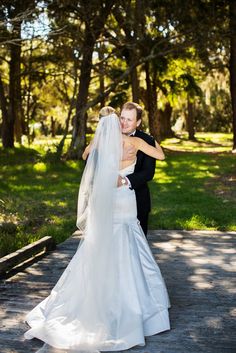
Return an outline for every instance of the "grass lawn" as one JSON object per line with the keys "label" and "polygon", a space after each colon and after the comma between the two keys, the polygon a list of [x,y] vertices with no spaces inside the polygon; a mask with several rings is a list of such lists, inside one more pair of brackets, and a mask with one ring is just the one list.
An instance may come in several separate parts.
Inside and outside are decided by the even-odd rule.
{"label": "grass lawn", "polygon": [[232,134],[216,133],[196,133],[196,141],[188,141],[186,133],[179,138],[166,139],[161,145],[165,148],[166,156],[165,161],[157,161],[155,177],[150,186],[152,197],[152,211],[149,224],[151,229],[203,229],[236,231],[236,155],[231,153],[232,145]]}
{"label": "grass lawn", "polygon": [[45,162],[43,156],[33,149],[17,148],[12,151],[7,151],[0,150],[0,163],[1,167],[0,180],[0,222],[7,222],[4,226],[0,228],[0,256],[21,247],[42,237],[47,235],[52,236],[59,242],[63,241],[75,231],[76,209],[78,189],[83,168],[83,162],[73,162],[75,161],[53,163]]}
{"label": "grass lawn", "polygon": [[[210,134],[198,133],[196,142],[189,142],[185,137],[164,140],[162,145],[165,149],[166,155],[165,161],[157,161],[155,177],[150,184],[152,199],[152,212],[150,218],[150,229],[196,229],[227,230],[236,231],[236,156],[230,153],[232,137],[230,134]],[[57,140],[42,140],[38,139],[31,148],[18,147],[11,151],[4,151],[0,149],[0,218],[0,257],[46,235],[52,235],[58,243],[70,236],[75,229],[77,199],[79,184],[84,165],[82,161],[55,162],[49,162],[45,157],[45,152],[49,147],[52,152]]]}

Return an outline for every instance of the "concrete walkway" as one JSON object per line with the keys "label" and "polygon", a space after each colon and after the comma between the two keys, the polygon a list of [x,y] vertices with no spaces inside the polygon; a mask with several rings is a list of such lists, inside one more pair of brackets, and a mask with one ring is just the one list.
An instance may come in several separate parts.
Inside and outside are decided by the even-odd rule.
{"label": "concrete walkway", "polygon": [[[159,265],[166,282],[172,306],[170,310],[171,330],[146,338],[146,347],[138,347],[122,352],[154,353],[236,353],[236,232],[224,233],[220,232],[198,231],[151,231],[148,238],[150,246]],[[28,329],[24,321],[25,314],[47,295],[56,282],[76,250],[80,237],[74,236],[58,246],[56,250],[52,252],[37,262],[9,279],[0,281],[0,353],[22,353],[35,352],[42,346],[42,342],[36,339],[24,342],[23,333]]]}

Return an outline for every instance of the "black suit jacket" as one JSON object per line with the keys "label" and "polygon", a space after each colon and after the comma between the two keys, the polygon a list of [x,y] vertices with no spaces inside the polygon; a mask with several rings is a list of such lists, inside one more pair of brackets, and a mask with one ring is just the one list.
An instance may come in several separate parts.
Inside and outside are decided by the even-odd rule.
{"label": "black suit jacket", "polygon": [[[138,214],[147,214],[151,209],[151,205],[150,194],[147,183],[148,181],[152,180],[155,173],[155,166],[156,160],[153,158],[148,156],[139,150],[137,153],[137,159],[135,167],[134,173],[127,176],[130,181],[132,187],[135,191],[137,203],[137,208]],[[136,130],[135,136],[141,138],[150,145],[155,146],[155,141],[152,136],[149,135],[140,130]]]}

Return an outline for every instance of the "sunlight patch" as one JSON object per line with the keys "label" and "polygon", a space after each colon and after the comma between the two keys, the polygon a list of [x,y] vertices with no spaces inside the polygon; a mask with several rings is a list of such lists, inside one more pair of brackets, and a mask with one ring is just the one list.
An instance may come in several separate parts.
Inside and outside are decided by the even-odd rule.
{"label": "sunlight patch", "polygon": [[42,162],[37,162],[39,163],[34,164],[33,169],[34,171],[41,172],[46,172],[47,170],[47,166],[46,164]]}
{"label": "sunlight patch", "polygon": [[213,220],[206,219],[204,216],[195,214],[191,218],[187,220],[178,220],[178,222],[183,228],[188,230],[195,229],[206,229],[206,228],[210,230],[211,229],[213,230],[216,226]]}

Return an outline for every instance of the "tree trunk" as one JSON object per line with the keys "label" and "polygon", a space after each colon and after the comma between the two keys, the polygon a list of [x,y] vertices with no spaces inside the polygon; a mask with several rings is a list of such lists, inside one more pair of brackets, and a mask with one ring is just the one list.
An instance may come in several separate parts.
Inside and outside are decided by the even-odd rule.
{"label": "tree trunk", "polygon": [[149,123],[149,127],[151,135],[159,142],[161,141],[160,119],[158,112],[157,105],[157,95],[155,82],[151,83],[150,73],[150,69],[148,61],[146,64],[145,62],[146,81],[147,97],[148,117]]}
{"label": "tree trunk", "polygon": [[[136,0],[135,3],[135,12],[134,10],[135,15],[135,19],[136,23],[134,25],[134,34],[135,38],[143,39],[143,37],[146,31],[145,26],[146,21],[145,14],[145,1],[143,0]],[[132,91],[133,101],[139,103],[140,97],[140,83],[139,83],[137,67],[135,67],[135,68],[131,73],[132,87]],[[137,53],[133,53],[133,59],[136,59]]]}
{"label": "tree trunk", "polygon": [[7,100],[5,95],[4,86],[1,77],[0,78],[0,102],[2,114],[2,139],[3,147],[6,148],[13,148],[14,146],[14,121],[11,120],[9,115],[8,113]]}
{"label": "tree trunk", "polygon": [[147,95],[147,91],[144,87],[140,87],[140,98],[145,108],[145,110],[149,111],[148,110]]}
{"label": "tree trunk", "polygon": [[186,126],[188,133],[188,139],[191,140],[195,140],[195,136],[194,121],[194,105],[190,100],[188,97],[187,106],[186,122]]}
{"label": "tree trunk", "polygon": [[[139,93],[139,82],[138,78],[137,69],[136,67],[133,68],[130,74],[131,85],[132,91],[132,101],[138,103],[139,103],[140,94]],[[136,60],[135,54],[133,50],[129,50],[126,54],[125,52],[126,61],[128,66],[131,67],[133,64],[135,58]]]}
{"label": "tree trunk", "polygon": [[[22,129],[22,124],[21,89],[21,74],[20,70],[21,60],[21,45],[19,41],[17,44],[10,44],[10,54],[11,60],[10,58],[9,79],[9,112],[10,118],[14,123],[14,131],[17,142],[21,143]],[[16,38],[20,40],[20,30],[21,26],[18,24]]]}
{"label": "tree trunk", "polygon": [[57,147],[57,152],[56,152],[58,159],[60,159],[62,155],[65,142],[67,136],[69,131],[69,127],[71,119],[74,103],[75,96],[77,91],[77,86],[78,74],[77,63],[75,60],[74,65],[74,72],[75,70],[74,77],[74,83],[73,94],[71,98],[70,105],[68,113],[66,120],[66,124],[64,133],[62,138],[58,146]]}
{"label": "tree trunk", "polygon": [[229,65],[230,75],[230,84],[231,100],[232,104],[233,120],[233,150],[236,150],[236,69],[235,71],[236,65],[236,3],[235,1],[231,1],[229,2],[230,6],[230,12],[229,10],[230,16],[230,61]]}
{"label": "tree trunk", "polygon": [[[135,31],[137,31],[138,30],[137,25],[139,24],[135,23],[130,24],[130,20],[124,20],[124,18],[123,14],[119,8],[117,7],[115,10],[115,16],[117,21],[121,27],[124,31],[126,36],[127,42],[130,46],[133,46],[133,41],[134,39],[132,34],[131,33],[135,27]],[[132,91],[132,98],[133,102],[139,103],[140,96],[139,91],[139,81],[136,67],[134,67],[130,74],[130,78]],[[132,48],[126,48],[123,53],[125,57],[128,66],[131,67],[136,60],[138,55],[136,50]],[[134,10],[133,9],[131,3],[129,1],[129,5],[126,9],[127,13],[129,13]],[[135,16],[135,19],[137,19],[137,16]],[[135,6],[137,5],[135,2]],[[127,19],[127,15],[126,13],[126,17]]]}
{"label": "tree trunk", "polygon": [[29,129],[30,117],[30,108],[31,102],[32,86],[32,82],[33,80],[32,75],[33,71],[32,67],[33,57],[33,41],[31,41],[30,45],[30,49],[28,63],[28,72],[29,70],[28,78],[28,85],[26,85],[26,103],[25,118],[26,118],[24,122],[24,134],[26,134],[28,139],[28,143],[30,146],[30,133]]}
{"label": "tree trunk", "polygon": [[[98,48],[98,56],[100,61],[99,70],[99,92],[102,96],[104,94],[105,88],[105,73],[103,59],[104,61],[104,53],[105,49],[103,43],[100,43],[100,44]],[[105,102],[106,100],[104,96],[103,97],[101,100],[100,105],[101,108],[105,106]]]}
{"label": "tree trunk", "polygon": [[86,113],[85,108],[87,101],[90,81],[91,77],[92,63],[92,56],[96,39],[94,37],[91,33],[89,27],[86,32],[83,50],[83,57],[81,65],[80,76],[79,91],[76,102],[76,113],[73,122],[72,141],[68,152],[67,157],[76,159],[81,157],[86,144]]}
{"label": "tree trunk", "polygon": [[[139,83],[137,71],[137,70],[136,66],[131,72],[131,78],[132,92],[132,96],[133,102],[139,103]],[[130,63],[131,65],[133,64],[131,63]]]}
{"label": "tree trunk", "polygon": [[82,154],[86,144],[86,133],[87,111],[86,107],[88,98],[89,86],[91,78],[92,62],[92,57],[94,49],[95,44],[101,33],[104,28],[104,25],[108,15],[110,14],[112,6],[114,5],[114,0],[106,0],[100,4],[99,1],[97,9],[93,17],[92,23],[88,22],[85,23],[85,32],[83,46],[81,49],[82,53],[82,60],[81,64],[79,86],[79,90],[76,102],[76,112],[74,120],[72,135],[72,140],[67,154],[67,158],[82,158]]}
{"label": "tree trunk", "polygon": [[50,118],[51,125],[50,123],[51,127],[51,137],[55,137],[56,135],[56,122],[54,118],[53,117],[52,115]]}
{"label": "tree trunk", "polygon": [[165,106],[164,110],[159,110],[161,126],[161,137],[164,138],[173,137],[174,135],[174,134],[171,128],[171,120],[172,108],[169,102],[165,104]]}

